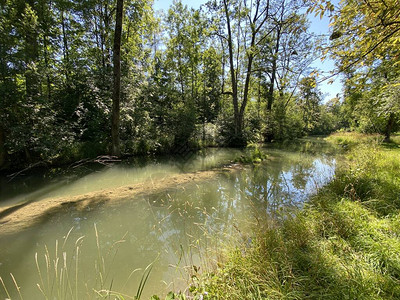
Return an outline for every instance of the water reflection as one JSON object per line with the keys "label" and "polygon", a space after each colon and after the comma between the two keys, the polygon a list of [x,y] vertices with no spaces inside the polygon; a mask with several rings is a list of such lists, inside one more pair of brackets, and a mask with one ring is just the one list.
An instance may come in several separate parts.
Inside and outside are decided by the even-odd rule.
{"label": "water reflection", "polygon": [[[66,254],[72,282],[77,275],[79,299],[95,298],[92,289],[111,289],[135,296],[142,272],[131,272],[138,268],[144,268],[154,261],[154,267],[145,288],[144,298],[156,293],[161,294],[169,290],[185,286],[185,282],[179,279],[185,271],[185,266],[206,268],[206,256],[212,257],[222,244],[234,237],[242,237],[254,223],[254,216],[262,214],[277,218],[283,215],[285,210],[301,206],[308,197],[332,178],[335,168],[335,160],[322,142],[313,140],[306,140],[299,144],[288,144],[266,150],[270,159],[257,166],[250,166],[203,181],[172,187],[156,194],[142,195],[118,205],[93,207],[85,211],[77,211],[66,207],[64,211],[50,217],[41,224],[27,231],[6,237],[0,237],[0,275],[6,282],[12,297],[18,295],[8,274],[13,272],[24,295],[28,295],[29,299],[43,299],[36,283],[42,284],[35,261],[35,252],[39,253],[39,263],[44,274],[46,264],[45,253],[51,253],[50,265],[55,261],[55,240],[59,241],[58,256],[62,267],[63,253]],[[177,172],[203,170],[228,162],[240,153],[236,150],[231,151],[212,149],[207,153],[193,157],[177,166],[173,161],[151,162],[136,168],[133,164],[103,170],[77,179],[71,184],[52,191],[53,195],[66,195],[109,185],[116,186],[128,183],[160,178]],[[73,227],[63,250],[63,237]],[[76,272],[77,240],[79,245],[78,272]],[[99,241],[95,238],[94,224],[98,231]],[[0,287],[0,298],[6,298],[5,293]],[[62,291],[68,294],[69,287],[61,286]],[[58,291],[55,283],[52,296]],[[71,288],[75,294],[74,282]]]}

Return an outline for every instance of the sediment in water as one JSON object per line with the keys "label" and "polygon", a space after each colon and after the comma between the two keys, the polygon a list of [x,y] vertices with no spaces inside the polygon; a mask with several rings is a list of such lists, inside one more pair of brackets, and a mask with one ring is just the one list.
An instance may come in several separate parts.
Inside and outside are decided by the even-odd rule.
{"label": "sediment in water", "polygon": [[159,193],[172,188],[179,189],[184,189],[187,184],[195,182],[197,183],[213,179],[222,174],[228,174],[240,169],[240,165],[231,165],[231,166],[212,170],[178,174],[174,175],[155,181],[150,178],[143,182],[117,188],[92,192],[81,195],[69,197],[48,198],[35,202],[28,202],[4,208],[0,212],[0,235],[2,236],[15,233],[29,228],[46,220],[51,216],[59,212],[69,209],[73,209],[79,211],[87,210],[99,206],[110,205],[108,206],[116,205],[125,201],[133,201],[139,197]]}

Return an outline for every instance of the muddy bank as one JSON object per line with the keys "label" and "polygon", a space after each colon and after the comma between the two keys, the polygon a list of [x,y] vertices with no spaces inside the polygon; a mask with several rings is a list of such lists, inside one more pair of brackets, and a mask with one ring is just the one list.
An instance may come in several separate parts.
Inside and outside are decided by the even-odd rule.
{"label": "muddy bank", "polygon": [[11,234],[28,228],[34,225],[45,221],[50,216],[68,209],[74,209],[78,211],[89,210],[101,205],[117,205],[124,201],[132,201],[139,196],[143,196],[155,194],[171,189],[184,189],[186,185],[193,182],[198,183],[210,180],[215,180],[217,176],[234,172],[241,168],[239,165],[231,165],[231,166],[212,170],[189,173],[184,173],[170,176],[163,179],[152,180],[152,177],[143,182],[117,188],[107,190],[103,190],[70,197],[47,198],[36,202],[30,202],[0,209],[0,236]]}

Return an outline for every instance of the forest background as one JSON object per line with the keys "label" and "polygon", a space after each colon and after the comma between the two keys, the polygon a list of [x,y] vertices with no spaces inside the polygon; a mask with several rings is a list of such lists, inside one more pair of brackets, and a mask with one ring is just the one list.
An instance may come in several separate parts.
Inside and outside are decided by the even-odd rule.
{"label": "forest background", "polygon": [[[167,12],[154,11],[152,0],[0,0],[0,166],[2,170],[25,167],[40,162],[57,165],[104,154],[123,156],[174,153],[207,146],[244,146],[249,143],[268,142],[329,133],[341,129],[384,134],[388,140],[399,124],[399,68],[400,18],[398,1],[343,1],[335,4],[329,1],[267,0],[231,0],[209,1],[198,9],[190,8],[175,0]],[[314,60],[329,57],[335,61],[334,73],[343,75],[343,99],[336,97],[323,102],[319,85],[321,78],[311,65]],[[331,22],[330,38],[324,39],[310,32],[307,12],[319,17],[328,16]]]}

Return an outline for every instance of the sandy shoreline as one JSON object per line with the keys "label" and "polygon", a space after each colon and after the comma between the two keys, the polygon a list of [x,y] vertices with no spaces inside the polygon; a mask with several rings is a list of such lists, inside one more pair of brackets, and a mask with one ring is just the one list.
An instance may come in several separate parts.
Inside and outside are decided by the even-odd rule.
{"label": "sandy shoreline", "polygon": [[215,179],[218,175],[231,173],[241,168],[237,164],[232,166],[205,171],[177,174],[155,181],[150,178],[147,181],[117,188],[92,192],[81,195],[68,197],[49,198],[34,202],[26,203],[4,208],[0,210],[0,235],[2,236],[18,232],[28,228],[45,220],[50,216],[66,209],[73,209],[80,211],[100,205],[115,205],[122,202],[133,200],[133,198],[142,195],[149,195],[157,193],[173,188],[180,188],[191,182],[200,182]]}

